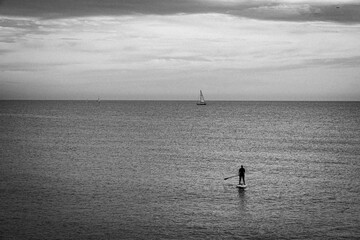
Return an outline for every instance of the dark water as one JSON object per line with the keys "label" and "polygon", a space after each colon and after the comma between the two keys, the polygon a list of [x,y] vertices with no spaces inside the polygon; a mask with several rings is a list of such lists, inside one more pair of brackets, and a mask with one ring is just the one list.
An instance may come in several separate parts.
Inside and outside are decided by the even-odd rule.
{"label": "dark water", "polygon": [[[284,238],[307,239],[354,239],[360,236],[360,102],[211,102],[206,106],[198,106],[193,102],[154,102],[118,101],[101,103],[80,101],[0,101],[0,239],[7,239],[249,239],[279,239]],[[246,169],[247,190],[241,192],[235,187],[236,177],[224,182],[224,178],[235,174],[242,163]]]}

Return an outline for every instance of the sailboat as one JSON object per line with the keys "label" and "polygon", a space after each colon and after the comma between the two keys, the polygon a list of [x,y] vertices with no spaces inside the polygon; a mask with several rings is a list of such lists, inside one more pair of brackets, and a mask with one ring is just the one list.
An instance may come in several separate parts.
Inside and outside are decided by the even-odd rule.
{"label": "sailboat", "polygon": [[198,104],[196,105],[206,105],[206,103],[203,95],[201,89],[200,92],[200,101],[196,103]]}

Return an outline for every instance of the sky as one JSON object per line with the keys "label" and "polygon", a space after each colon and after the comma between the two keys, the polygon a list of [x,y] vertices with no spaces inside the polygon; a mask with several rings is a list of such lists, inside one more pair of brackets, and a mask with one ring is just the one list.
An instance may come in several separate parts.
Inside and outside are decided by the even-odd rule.
{"label": "sky", "polygon": [[75,0],[0,0],[0,99],[53,100],[141,100],[198,100],[200,88],[207,100],[315,101],[360,101],[360,0]]}

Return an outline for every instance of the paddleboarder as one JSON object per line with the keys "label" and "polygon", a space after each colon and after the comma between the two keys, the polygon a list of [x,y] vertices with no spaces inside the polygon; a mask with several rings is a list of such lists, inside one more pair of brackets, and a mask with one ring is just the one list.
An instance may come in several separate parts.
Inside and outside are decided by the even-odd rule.
{"label": "paddleboarder", "polygon": [[243,179],[244,186],[245,184],[245,170],[242,164],[241,167],[239,170],[239,185],[241,185],[241,179]]}

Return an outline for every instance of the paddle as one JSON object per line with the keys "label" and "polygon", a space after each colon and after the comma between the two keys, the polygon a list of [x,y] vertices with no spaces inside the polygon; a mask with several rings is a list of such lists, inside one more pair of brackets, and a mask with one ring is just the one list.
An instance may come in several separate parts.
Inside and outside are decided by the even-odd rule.
{"label": "paddle", "polygon": [[230,178],[237,177],[238,177],[238,175],[233,175],[235,176],[231,176],[223,179],[226,180]]}

